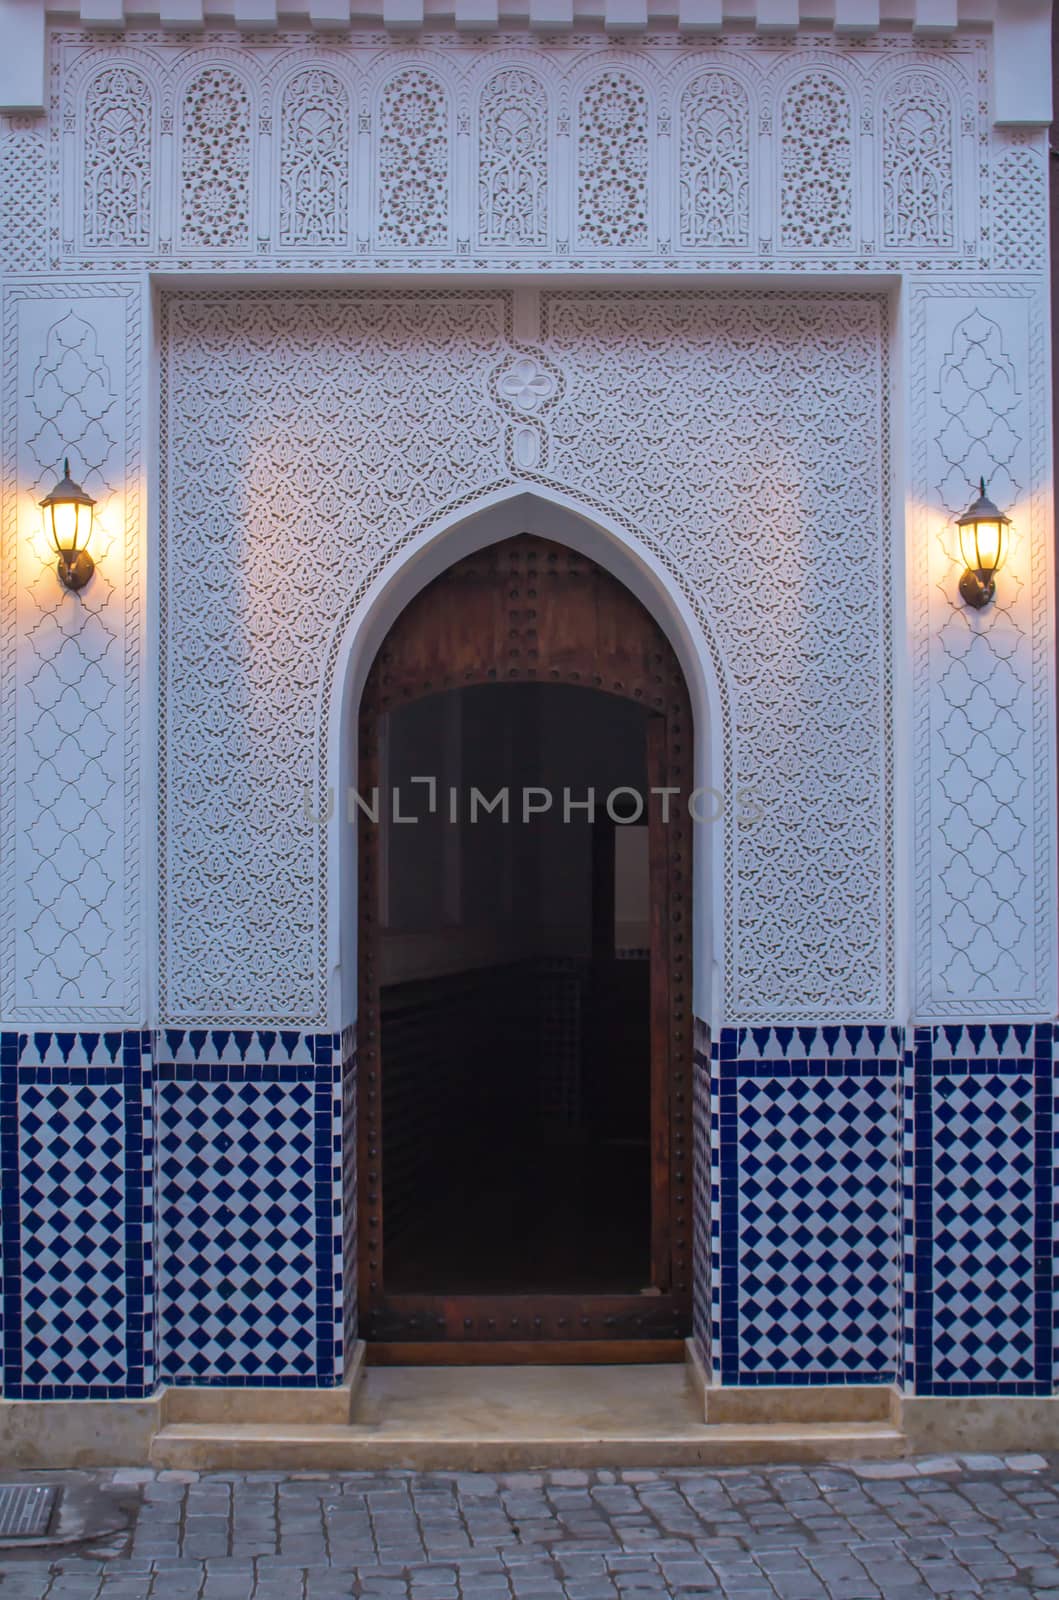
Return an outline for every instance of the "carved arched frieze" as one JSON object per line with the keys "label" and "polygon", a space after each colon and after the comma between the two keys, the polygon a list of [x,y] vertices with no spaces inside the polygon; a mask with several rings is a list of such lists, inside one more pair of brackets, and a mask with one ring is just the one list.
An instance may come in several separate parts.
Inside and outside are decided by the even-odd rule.
{"label": "carved arched frieze", "polygon": [[758,97],[749,73],[734,65],[731,57],[715,53],[681,74],[666,96],[672,143],[670,166],[674,247],[690,250],[737,249],[745,251],[752,245],[757,207]]}
{"label": "carved arched frieze", "polygon": [[789,75],[776,99],[774,180],[778,215],[777,243],[784,252],[848,254],[857,252],[861,243],[857,200],[858,154],[860,131],[859,99],[849,78],[832,67],[813,64]]}
{"label": "carved arched frieze", "polygon": [[539,68],[516,61],[505,63],[494,62],[475,95],[474,150],[476,237],[478,248],[523,249],[538,250],[547,248],[552,234],[551,217],[554,195],[551,167],[552,125],[552,96]]}
{"label": "carved arched frieze", "polygon": [[959,252],[962,248],[961,227],[965,203],[960,180],[966,181],[966,168],[974,165],[973,154],[961,142],[973,134],[966,105],[961,104],[961,85],[946,62],[932,63],[907,52],[893,62],[876,86],[874,100],[876,129],[874,179],[880,246],[886,250]]}
{"label": "carved arched frieze", "polygon": [[121,250],[150,248],[155,235],[152,157],[156,125],[154,88],[148,74],[137,65],[121,60],[98,69],[89,76],[83,91],[81,111],[82,189],[81,237],[86,249]]}
{"label": "carved arched frieze", "polygon": [[657,187],[654,156],[657,147],[654,86],[643,61],[630,53],[608,53],[606,61],[595,61],[571,83],[569,128],[572,146],[572,246],[581,252],[646,251],[654,247],[657,236]]}
{"label": "carved arched frieze", "polygon": [[345,77],[329,59],[301,61],[274,88],[271,113],[276,203],[274,238],[277,249],[346,249],[353,236],[354,163],[351,159],[356,126],[353,94]]}
{"label": "carved arched frieze", "polygon": [[[603,35],[429,34],[422,44],[367,31],[324,38],[286,31],[253,38],[212,30],[199,36],[143,30],[114,38],[57,29],[51,39],[60,104],[50,118],[48,252],[81,271],[121,264],[147,269],[323,267],[415,272],[419,269],[537,271],[548,259],[574,270],[748,271],[806,260],[816,272],[976,271],[1017,257],[990,251],[989,173],[998,174],[1004,196],[1026,192],[1030,161],[1012,154],[1003,131],[990,128],[980,76],[989,69],[986,35],[919,44],[893,33],[853,42],[831,35],[701,37],[651,32],[629,49]],[[109,230],[86,196],[85,93],[93,81],[136,87],[141,78],[150,90],[152,120],[144,184],[126,169],[117,178],[150,208],[146,235],[142,207],[113,208]],[[954,181],[951,188],[909,149],[919,87],[951,109]],[[242,86],[225,108],[216,77],[210,103],[191,107],[187,97],[205,72]],[[202,118],[219,117],[222,137],[212,146]],[[947,138],[927,125],[924,144],[944,149]],[[410,90],[401,103],[386,100],[398,79]],[[937,217],[924,221],[933,182]]]}
{"label": "carved arched frieze", "polygon": [[247,75],[222,59],[202,62],[186,76],[174,104],[178,128],[178,235],[181,245],[215,250],[248,250],[252,242],[252,148],[257,129],[254,98]]}
{"label": "carved arched frieze", "polygon": [[374,227],[379,250],[416,251],[450,248],[453,239],[451,170],[453,139],[453,98],[436,67],[412,58],[388,73],[377,91],[373,121],[374,143]]}

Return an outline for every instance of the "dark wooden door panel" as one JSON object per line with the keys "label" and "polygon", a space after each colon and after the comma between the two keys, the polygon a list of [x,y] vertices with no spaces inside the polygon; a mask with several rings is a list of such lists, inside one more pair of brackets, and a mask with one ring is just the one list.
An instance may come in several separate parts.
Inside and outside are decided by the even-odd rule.
{"label": "dark wooden door panel", "polygon": [[486,548],[449,569],[412,600],[381,646],[365,687],[360,714],[358,789],[367,795],[379,781],[379,719],[385,711],[441,690],[483,683],[561,683],[635,700],[648,712],[648,785],[682,789],[668,805],[668,823],[657,796],[649,808],[650,916],[650,1037],[651,1281],[646,1292],[613,1294],[407,1294],[388,1288],[384,1250],[382,1084],[386,1066],[381,1047],[378,830],[362,815],[359,834],[358,1231],[361,1335],[387,1352],[419,1345],[466,1351],[468,1361],[492,1345],[537,1351],[536,1359],[559,1359],[564,1346],[606,1360],[606,1350],[668,1348],[691,1329],[690,1123],[690,827],[685,801],[690,787],[692,728],[686,686],[669,642],[642,605],[610,574],[564,546],[526,534]]}

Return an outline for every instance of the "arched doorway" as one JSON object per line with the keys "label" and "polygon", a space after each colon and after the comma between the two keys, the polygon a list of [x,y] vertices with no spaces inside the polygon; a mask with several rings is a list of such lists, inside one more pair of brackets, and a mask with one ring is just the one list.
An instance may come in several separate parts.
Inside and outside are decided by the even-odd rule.
{"label": "arched doorway", "polygon": [[668,640],[638,599],[584,554],[526,533],[483,548],[443,572],[411,601],[385,638],[364,687],[359,724],[358,1291],[360,1329],[378,1360],[671,1359],[691,1326],[691,844],[687,800],[692,783],[692,724],[686,684]]}

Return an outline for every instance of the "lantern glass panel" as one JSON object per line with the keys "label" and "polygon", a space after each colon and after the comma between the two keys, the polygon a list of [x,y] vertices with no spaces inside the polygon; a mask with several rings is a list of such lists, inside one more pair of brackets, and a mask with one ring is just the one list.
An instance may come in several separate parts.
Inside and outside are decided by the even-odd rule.
{"label": "lantern glass panel", "polygon": [[52,503],[46,510],[51,519],[50,533],[54,546],[59,553],[74,554],[85,547],[90,532],[92,507],[82,502],[61,501]]}
{"label": "lantern glass panel", "polygon": [[985,574],[993,574],[1002,563],[1004,552],[1004,524],[998,520],[989,519],[966,524],[960,528],[961,550],[965,566],[970,570]]}

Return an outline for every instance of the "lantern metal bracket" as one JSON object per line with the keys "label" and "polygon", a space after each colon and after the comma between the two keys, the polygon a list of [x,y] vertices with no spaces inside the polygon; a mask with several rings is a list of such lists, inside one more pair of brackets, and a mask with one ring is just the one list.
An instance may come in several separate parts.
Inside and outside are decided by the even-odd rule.
{"label": "lantern metal bracket", "polygon": [[95,564],[91,556],[84,550],[79,550],[71,562],[61,555],[57,562],[56,568],[60,583],[68,590],[76,592],[83,588],[90,580],[95,570]]}
{"label": "lantern metal bracket", "polygon": [[991,577],[984,583],[977,570],[967,569],[960,577],[958,587],[960,596],[965,604],[975,609],[982,609],[993,601],[996,591],[995,579]]}

